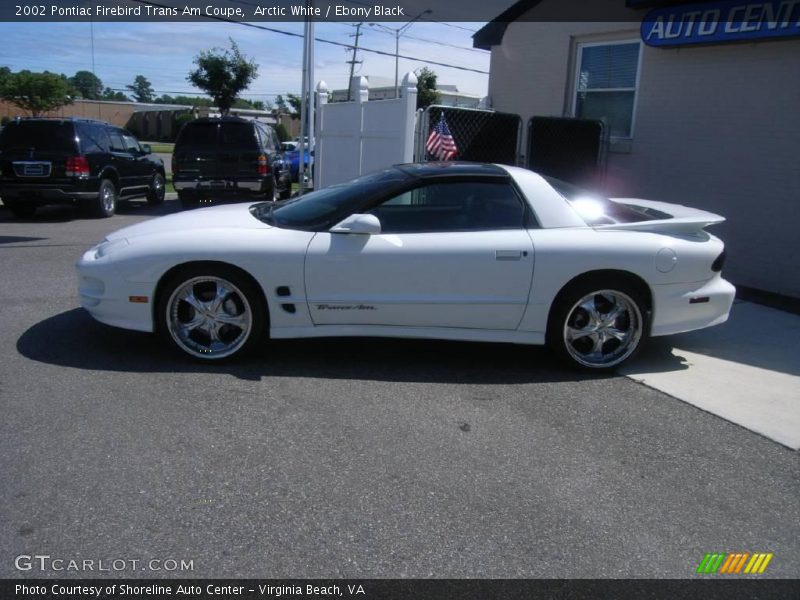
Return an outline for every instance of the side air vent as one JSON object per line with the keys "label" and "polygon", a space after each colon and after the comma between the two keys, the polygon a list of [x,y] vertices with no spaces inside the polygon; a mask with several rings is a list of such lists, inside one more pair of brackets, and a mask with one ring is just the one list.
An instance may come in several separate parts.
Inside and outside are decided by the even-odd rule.
{"label": "side air vent", "polygon": [[296,308],[294,304],[290,304],[286,303],[288,304],[283,304],[280,306],[284,309],[283,310],[290,314],[295,314],[296,312]]}
{"label": "side air vent", "polygon": [[286,286],[281,286],[276,288],[276,294],[281,297],[287,297],[291,295],[290,287]]}
{"label": "side air vent", "polygon": [[715,260],[712,264],[711,269],[714,272],[720,272],[724,265],[726,259],[727,253],[725,249]]}

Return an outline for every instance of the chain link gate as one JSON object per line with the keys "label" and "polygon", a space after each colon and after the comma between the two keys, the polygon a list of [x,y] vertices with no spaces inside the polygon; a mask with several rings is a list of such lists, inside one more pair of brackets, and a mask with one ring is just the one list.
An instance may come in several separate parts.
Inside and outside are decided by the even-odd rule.
{"label": "chain link gate", "polygon": [[531,118],[528,124],[528,135],[526,159],[526,167],[540,174],[554,177],[590,189],[603,189],[605,184],[606,162],[608,142],[607,129],[602,121],[597,120],[562,117],[546,117],[536,116]]}
{"label": "chain link gate", "polygon": [[415,160],[419,162],[436,161],[426,150],[426,143],[432,128],[436,126],[443,116],[458,151],[452,160],[496,163],[517,166],[522,130],[522,121],[519,115],[488,110],[450,107],[432,105],[423,110],[417,122],[415,149]]}

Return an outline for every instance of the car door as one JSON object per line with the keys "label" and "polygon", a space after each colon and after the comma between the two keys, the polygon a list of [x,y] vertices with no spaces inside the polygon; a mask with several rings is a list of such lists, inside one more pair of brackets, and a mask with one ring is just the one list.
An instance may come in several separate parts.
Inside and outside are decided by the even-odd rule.
{"label": "car door", "polygon": [[119,178],[120,188],[118,191],[120,195],[125,195],[130,193],[132,189],[139,185],[139,176],[136,162],[136,158],[129,150],[123,137],[123,130],[115,128],[109,128],[108,133],[110,144],[110,152],[112,157],[112,161]]}
{"label": "car door", "polygon": [[381,234],[317,233],[308,247],[305,276],[310,313],[315,325],[364,325],[472,328],[511,330],[518,326],[527,304],[533,273],[534,256],[532,242],[525,226],[527,215],[525,205],[508,182],[440,182],[422,185],[406,191],[369,210],[381,223]]}

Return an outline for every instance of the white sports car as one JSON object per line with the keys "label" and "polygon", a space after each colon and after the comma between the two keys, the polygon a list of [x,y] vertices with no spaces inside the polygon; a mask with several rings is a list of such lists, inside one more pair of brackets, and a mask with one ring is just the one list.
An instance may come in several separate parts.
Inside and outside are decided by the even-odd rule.
{"label": "white sports car", "polygon": [[158,218],[119,230],[85,253],[77,264],[81,305],[99,321],[114,326],[162,334],[180,350],[198,359],[217,360],[240,354],[260,343],[263,337],[374,336],[546,344],[574,366],[595,370],[613,369],[632,357],[647,337],[684,332],[725,322],[736,291],[720,274],[725,255],[723,243],[703,228],[725,220],[717,215],[679,205],[634,199],[607,199],[524,169],[491,164],[428,163],[396,166],[280,203],[263,202],[217,206]]}

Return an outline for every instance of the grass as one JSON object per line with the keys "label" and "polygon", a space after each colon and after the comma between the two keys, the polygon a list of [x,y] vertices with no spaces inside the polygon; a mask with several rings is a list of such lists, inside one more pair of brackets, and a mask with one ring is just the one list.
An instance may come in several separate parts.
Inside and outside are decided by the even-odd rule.
{"label": "grass", "polygon": [[171,154],[174,149],[174,143],[158,142],[143,142],[145,143],[149,143],[153,153],[167,153]]}

